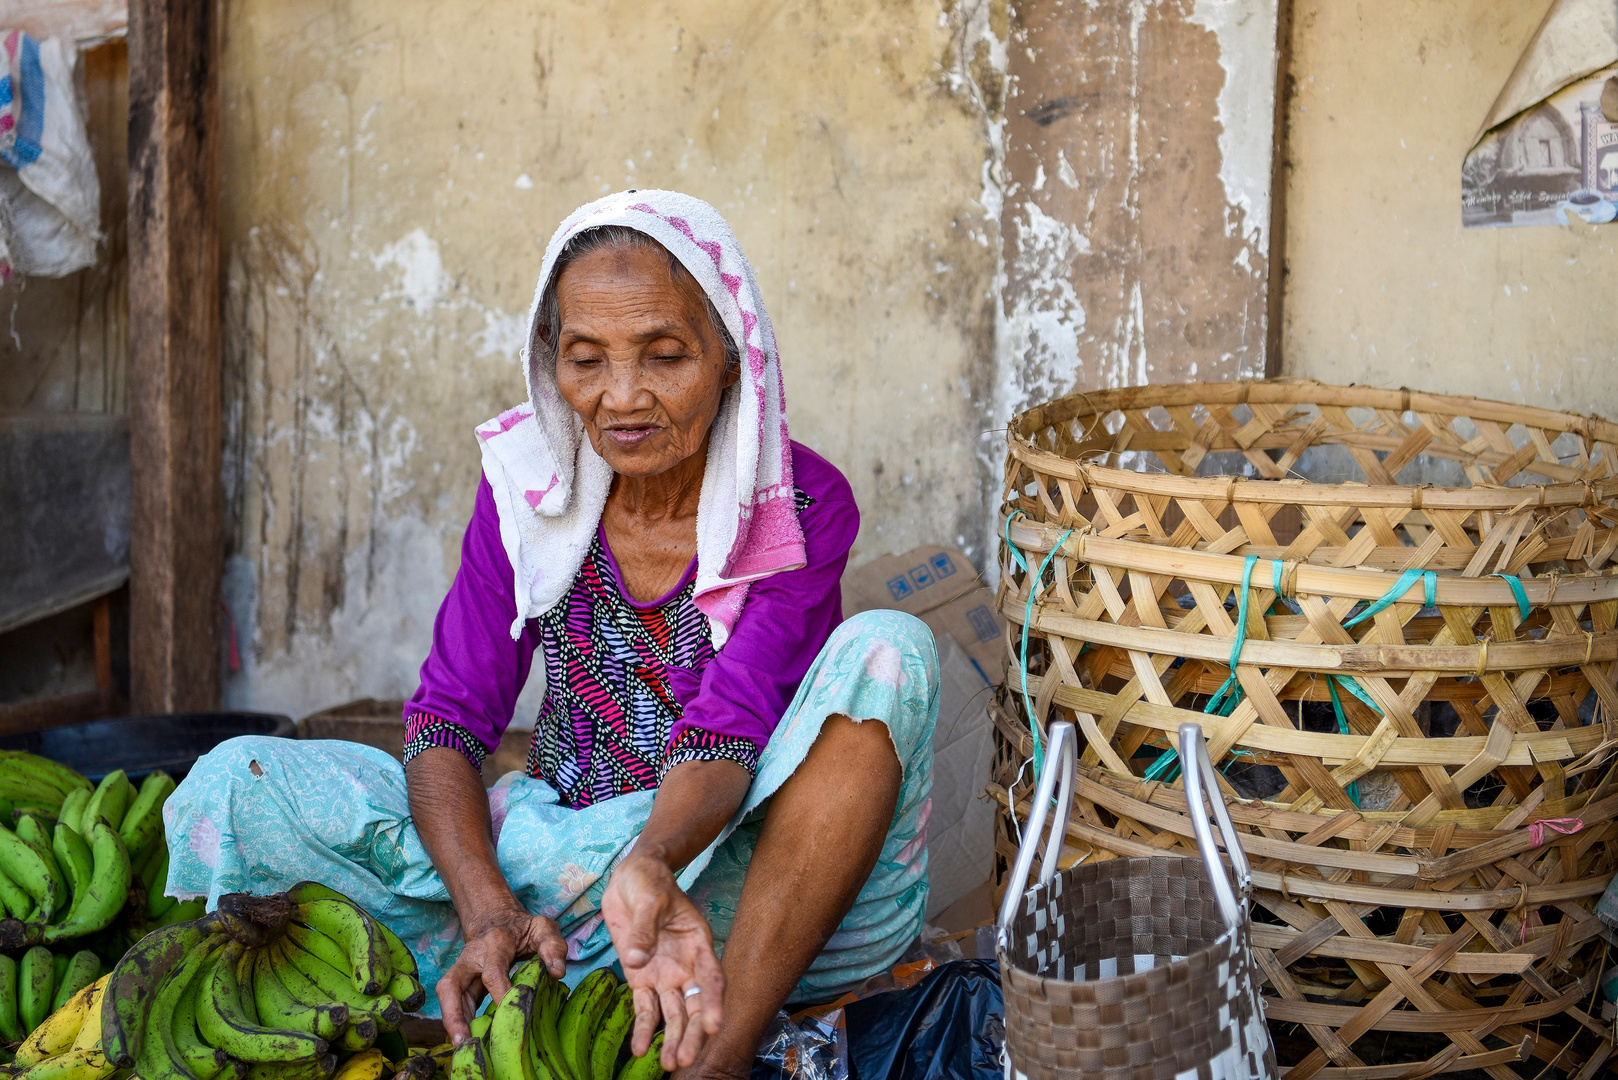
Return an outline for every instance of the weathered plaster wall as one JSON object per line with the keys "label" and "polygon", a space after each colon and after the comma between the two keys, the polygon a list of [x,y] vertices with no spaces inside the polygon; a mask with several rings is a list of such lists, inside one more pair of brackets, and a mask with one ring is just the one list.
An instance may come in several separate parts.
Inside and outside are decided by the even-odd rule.
{"label": "weathered plaster wall", "polygon": [[956,541],[981,560],[991,476],[978,442],[991,423],[999,207],[984,195],[999,96],[992,33],[989,0],[900,3],[848,0],[436,3],[419,0],[229,0],[223,73],[227,311],[227,496],[231,537],[226,592],[245,666],[227,684],[231,702],[300,713],[363,695],[402,695],[412,690],[436,608],[458,564],[458,544],[479,475],[472,426],[524,397],[516,356],[545,239],[572,207],[618,187],[676,186],[712,201],[729,217],[760,274],[783,346],[792,432],[845,470],[866,513],[855,559],[932,540]]}
{"label": "weathered plaster wall", "polygon": [[1393,5],[1372,0],[1297,0],[1293,55],[1295,93],[1290,102],[1284,348],[1285,372],[1328,380],[1464,393],[1618,417],[1618,310],[1612,303],[1612,273],[1618,230],[1609,225],[1462,230],[1459,191],[1461,163],[1486,113],[1549,5],[1548,0],[1503,4],[1482,0]]}
{"label": "weathered plaster wall", "polygon": [[1004,282],[997,416],[1075,390],[1189,379],[1261,377],[1265,371],[1270,191],[1276,62],[1276,0],[1048,0],[1017,6],[1009,37],[1004,170],[1003,252]]}

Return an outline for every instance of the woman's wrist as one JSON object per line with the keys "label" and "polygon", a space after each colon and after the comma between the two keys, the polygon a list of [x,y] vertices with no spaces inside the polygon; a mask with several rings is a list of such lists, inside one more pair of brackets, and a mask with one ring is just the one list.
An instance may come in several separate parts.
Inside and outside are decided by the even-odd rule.
{"label": "woman's wrist", "polygon": [[618,869],[622,870],[627,866],[632,868],[637,864],[655,874],[675,874],[677,868],[675,864],[676,854],[670,845],[656,842],[651,843],[637,842],[633,850],[624,860]]}
{"label": "woman's wrist", "polygon": [[499,902],[476,906],[469,911],[459,911],[464,938],[468,941],[494,931],[506,928],[519,937],[530,916],[512,896],[507,904]]}

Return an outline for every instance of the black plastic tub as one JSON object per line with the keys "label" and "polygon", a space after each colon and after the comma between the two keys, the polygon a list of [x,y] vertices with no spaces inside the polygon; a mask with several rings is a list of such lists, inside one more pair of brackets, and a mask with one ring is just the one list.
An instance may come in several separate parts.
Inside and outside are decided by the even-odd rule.
{"label": "black plastic tub", "polygon": [[178,780],[186,774],[198,758],[228,739],[248,735],[296,738],[294,721],[283,715],[245,712],[221,712],[142,715],[87,722],[28,733],[0,736],[0,748],[29,751],[70,766],[94,782],[120,767],[135,781],[154,770],[164,770]]}

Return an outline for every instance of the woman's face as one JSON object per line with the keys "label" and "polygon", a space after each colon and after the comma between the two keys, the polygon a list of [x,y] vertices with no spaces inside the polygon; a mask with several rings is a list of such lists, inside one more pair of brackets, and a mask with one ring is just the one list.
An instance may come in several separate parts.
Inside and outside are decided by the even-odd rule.
{"label": "woman's face", "polygon": [[638,245],[594,250],[564,267],[556,285],[560,325],[556,369],[557,386],[564,400],[581,416],[593,449],[619,474],[636,477],[659,475],[701,450],[727,387],[737,376],[727,375],[723,343],[711,324],[700,286],[689,275],[671,276],[668,255],[658,247]]}

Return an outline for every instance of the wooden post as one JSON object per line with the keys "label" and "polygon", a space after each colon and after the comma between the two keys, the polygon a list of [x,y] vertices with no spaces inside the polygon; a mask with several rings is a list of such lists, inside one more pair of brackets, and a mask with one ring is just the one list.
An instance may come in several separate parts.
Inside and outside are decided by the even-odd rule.
{"label": "wooden post", "polygon": [[130,658],[132,707],[136,713],[216,709],[221,693],[219,621],[222,556],[221,438],[222,376],[218,225],[218,10],[215,0],[129,0],[129,394],[132,482]]}

